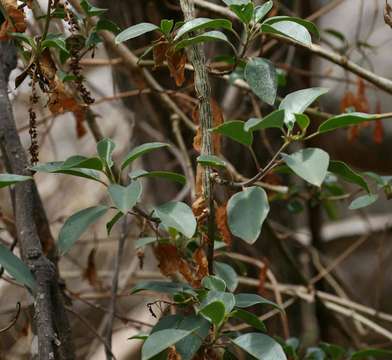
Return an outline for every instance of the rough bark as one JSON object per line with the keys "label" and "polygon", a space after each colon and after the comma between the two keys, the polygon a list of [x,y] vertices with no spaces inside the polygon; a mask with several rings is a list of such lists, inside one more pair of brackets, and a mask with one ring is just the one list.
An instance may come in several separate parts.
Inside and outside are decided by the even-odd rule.
{"label": "rough bark", "polygon": [[[70,328],[64,307],[63,300],[58,284],[58,277],[56,266],[46,256],[43,249],[43,245],[52,239],[49,227],[37,189],[33,180],[18,184],[13,191],[13,202],[18,242],[23,261],[29,266],[37,281],[37,290],[34,296],[34,324],[38,340],[37,346],[32,347],[33,356],[41,360],[56,359],[63,359],[70,360],[75,358],[71,337]],[[32,175],[29,170],[27,157],[20,140],[15,124],[11,105],[8,96],[8,78],[11,71],[16,65],[16,57],[14,45],[3,42],[0,45],[0,145],[7,171],[11,173],[22,175]]]}

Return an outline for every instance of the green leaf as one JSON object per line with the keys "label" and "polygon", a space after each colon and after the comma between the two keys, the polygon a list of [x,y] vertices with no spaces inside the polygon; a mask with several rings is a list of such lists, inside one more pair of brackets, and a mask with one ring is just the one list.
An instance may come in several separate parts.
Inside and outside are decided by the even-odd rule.
{"label": "green leaf", "polygon": [[286,16],[275,16],[269,18],[265,20],[263,24],[267,24],[270,25],[278,22],[285,21],[289,21],[294,22],[301,25],[307,29],[308,31],[312,33],[319,38],[320,37],[320,33],[318,27],[312,22],[301,18]]}
{"label": "green leaf", "polygon": [[63,35],[55,34],[48,34],[47,38],[44,38],[46,39],[42,41],[41,47],[42,45],[42,49],[51,48],[56,48],[56,49],[64,51],[65,53],[69,53],[68,48],[67,50],[65,39]]}
{"label": "green leaf", "polygon": [[0,263],[4,268],[17,282],[22,284],[29,288],[30,290],[34,292],[37,286],[36,281],[30,270],[24,262],[23,262],[9,250],[4,245],[0,244]]}
{"label": "green leaf", "polygon": [[281,345],[272,338],[266,335],[258,333],[247,333],[236,338],[233,343],[246,352],[257,359],[270,360],[286,360],[286,356]]}
{"label": "green leaf", "polygon": [[141,156],[145,154],[149,153],[155,150],[170,146],[169,144],[158,142],[154,142],[152,143],[146,143],[139,146],[133,149],[125,158],[121,166],[121,169],[123,169],[130,164],[135,160]]}
{"label": "green leaf", "polygon": [[366,359],[370,357],[382,357],[386,359],[388,357],[392,357],[392,352],[391,350],[377,349],[365,349],[360,351],[354,352],[351,356],[351,360],[355,360]]}
{"label": "green leaf", "polygon": [[245,5],[251,2],[251,0],[222,0],[227,6],[234,5]]}
{"label": "green leaf", "polygon": [[186,204],[182,202],[169,202],[155,208],[155,212],[157,217],[161,220],[162,224],[168,229],[173,228],[187,237],[192,238],[195,233],[197,224],[193,213],[191,208]]}
{"label": "green leaf", "polygon": [[117,184],[113,184],[109,186],[108,191],[111,198],[117,209],[121,211],[124,215],[133,208],[139,200],[142,193],[142,187],[140,181],[136,180],[133,181],[126,187]]}
{"label": "green leaf", "polygon": [[129,174],[130,179],[136,179],[146,177],[151,178],[155,177],[169,180],[177,182],[181,184],[181,185],[185,185],[186,183],[186,178],[184,175],[172,172],[166,171],[150,171],[150,172],[143,170],[137,170]]}
{"label": "green leaf", "polygon": [[225,281],[220,278],[216,276],[211,275],[203,278],[202,283],[201,283],[204,288],[210,290],[220,291],[224,292],[226,289],[226,285]]}
{"label": "green leaf", "polygon": [[352,210],[357,210],[371,205],[377,201],[378,199],[378,195],[376,194],[367,194],[357,198],[353,201],[351,203],[349,206],[349,209]]}
{"label": "green leaf", "polygon": [[366,191],[369,193],[370,191],[368,185],[362,176],[351,169],[348,165],[343,162],[339,161],[330,161],[330,162],[328,170],[333,173],[337,175],[346,181],[351,183],[356,184],[361,187]]}
{"label": "green leaf", "polygon": [[215,261],[214,262],[214,271],[217,276],[224,280],[226,284],[228,289],[230,292],[234,292],[238,285],[239,281],[238,276],[234,269],[229,265],[221,262]]}
{"label": "green leaf", "polygon": [[315,148],[306,148],[299,151],[295,153],[290,155],[282,154],[282,157],[287,166],[297,175],[311,184],[320,187],[326,177],[330,159],[328,153],[321,149]]}
{"label": "green leaf", "polygon": [[4,174],[0,174],[0,188],[3,188],[8,186],[13,185],[17,183],[26,181],[32,179],[32,177],[28,176],[17,175],[13,174],[3,173]]}
{"label": "green leaf", "polygon": [[217,167],[222,167],[222,168],[226,167],[226,165],[225,161],[216,156],[212,155],[201,155],[197,158],[197,162],[202,165],[204,166]]}
{"label": "green leaf", "polygon": [[116,35],[121,31],[120,27],[115,23],[107,19],[99,19],[95,27],[95,31],[99,32],[105,30],[110,32]]}
{"label": "green leaf", "polygon": [[141,333],[139,333],[127,339],[130,340],[136,340],[134,339],[141,340],[146,340],[148,338],[149,334]]}
{"label": "green leaf", "polygon": [[112,158],[112,154],[114,150],[116,145],[115,144],[111,139],[107,138],[103,139],[97,143],[97,151],[100,158],[105,166],[109,169],[114,165]]}
{"label": "green leaf", "polygon": [[192,333],[194,330],[165,329],[151,334],[148,338],[143,345],[141,355],[141,360],[148,360],[159,354],[159,353],[183,339]]}
{"label": "green leaf", "polygon": [[326,360],[326,355],[322,349],[318,347],[311,347],[307,349],[306,354],[304,360]]}
{"label": "green leaf", "polygon": [[247,121],[244,126],[244,130],[253,132],[253,131],[266,129],[271,128],[275,128],[282,129],[283,127],[285,115],[285,109],[277,110],[272,112],[264,118],[252,118]]}
{"label": "green leaf", "polygon": [[285,118],[284,122],[290,129],[294,125],[295,119],[295,114],[300,114],[304,112],[311,104],[321,96],[328,92],[328,89],[322,88],[310,88],[308,89],[300,90],[292,93],[286,96],[282,101],[278,109],[285,109]]}
{"label": "green leaf", "polygon": [[250,2],[246,4],[233,4],[229,6],[230,10],[234,12],[241,21],[245,24],[249,24],[254,17],[254,6],[252,2]]}
{"label": "green leaf", "polygon": [[279,22],[268,24],[263,23],[261,27],[262,32],[276,34],[285,36],[307,46],[311,46],[312,42],[311,36],[307,28],[295,22],[289,21],[279,21]]}
{"label": "green leaf", "polygon": [[108,9],[99,8],[92,5],[89,1],[85,0],[81,0],[80,4],[86,15],[93,16],[99,16],[106,12],[107,10]]}
{"label": "green leaf", "polygon": [[76,213],[67,219],[64,224],[60,231],[58,241],[58,249],[61,256],[68,252],[73,245],[81,236],[87,229],[91,225],[96,222],[100,218],[107,212],[109,208],[105,206],[99,205],[100,206],[91,207],[80,211]]}
{"label": "green leaf", "polygon": [[275,67],[270,61],[262,58],[251,58],[246,65],[244,73],[245,78],[247,82],[252,90],[261,100],[270,105],[274,105],[276,97],[278,84],[277,83],[277,75]]}
{"label": "green leaf", "polygon": [[210,130],[212,132],[221,134],[230,138],[237,142],[238,142],[246,146],[252,145],[253,140],[253,136],[251,132],[244,131],[244,122],[237,120],[231,120],[233,121],[228,121]]}
{"label": "green leaf", "polygon": [[341,360],[345,355],[346,354],[346,350],[342,347],[337,345],[331,344],[324,342],[320,342],[319,346],[331,360]]}
{"label": "green leaf", "polygon": [[239,309],[233,311],[230,315],[230,316],[241,320],[258,330],[263,331],[263,332],[267,330],[266,327],[262,321],[255,315],[245,310]]}
{"label": "green leaf", "polygon": [[172,20],[163,19],[160,24],[160,28],[163,34],[166,34],[164,35],[168,36],[172,30],[174,26],[174,20]]}
{"label": "green leaf", "polygon": [[76,155],[71,157],[64,161],[62,165],[63,170],[64,169],[72,169],[76,168],[81,169],[89,169],[101,171],[103,168],[103,164],[101,160],[101,159],[95,157],[93,158],[87,158],[83,156]]}
{"label": "green leaf", "polygon": [[106,224],[107,234],[110,235],[112,230],[112,229],[117,222],[122,218],[124,214],[120,211]]}
{"label": "green leaf", "polygon": [[228,219],[228,224],[232,234],[242,239],[251,245],[256,241],[260,234],[262,226],[268,214],[270,209],[267,195],[263,189],[259,187],[251,187],[232,196],[227,205]]}
{"label": "green leaf", "polygon": [[99,174],[95,171],[90,169],[84,169],[76,168],[64,167],[64,162],[53,162],[49,163],[41,164],[31,167],[31,170],[39,172],[50,173],[63,174],[75,176],[85,178],[96,181],[100,182]]}
{"label": "green leaf", "polygon": [[176,350],[181,356],[181,360],[192,360],[199,349],[202,345],[204,340],[209,334],[210,324],[203,316],[195,315],[189,315],[185,316],[179,315],[171,315],[161,318],[159,321],[154,327],[151,333],[166,329],[171,329],[190,330],[195,329],[194,332],[175,344]]}
{"label": "green leaf", "polygon": [[324,122],[319,126],[318,131],[320,134],[335,130],[336,129],[348,127],[354,125],[361,124],[359,123],[375,120],[379,117],[375,115],[363,113],[353,112],[352,113],[348,113],[335,116],[329,119]]}
{"label": "green leaf", "polygon": [[225,313],[228,314],[232,311],[235,305],[235,298],[233,294],[226,292],[217,291],[213,290],[210,290],[202,301],[200,305],[199,312],[203,309],[208,305],[214,302],[215,302],[219,301],[223,303],[225,308]]}
{"label": "green leaf", "polygon": [[154,24],[150,23],[139,23],[139,24],[129,27],[118,34],[115,39],[116,44],[118,44],[126,41],[140,36],[147,33],[151,32],[155,30],[160,30],[160,28]]}
{"label": "green leaf", "polygon": [[197,295],[189,284],[173,282],[157,281],[147,281],[139,283],[131,290],[131,294],[137,293],[141,291],[152,291],[160,293],[164,293],[172,295],[179,293],[185,293],[193,295]]}
{"label": "green leaf", "polygon": [[303,135],[305,135],[308,128],[310,124],[310,120],[308,116],[304,114],[294,114],[295,118],[295,120],[301,130]]}
{"label": "green leaf", "polygon": [[235,306],[239,308],[245,308],[260,304],[261,305],[269,305],[281,311],[283,311],[280,307],[280,306],[275,303],[256,294],[246,293],[241,293],[236,295],[235,296],[235,302],[236,302]]}
{"label": "green leaf", "polygon": [[202,308],[199,313],[201,314],[211,321],[214,325],[218,326],[221,325],[225,317],[225,306],[223,302],[221,301],[215,301]]}
{"label": "green leaf", "polygon": [[259,6],[256,6],[254,13],[254,20],[256,23],[261,21],[271,10],[273,7],[273,1],[270,0],[263,4]]}
{"label": "green leaf", "polygon": [[222,41],[228,43],[233,49],[234,47],[233,46],[225,34],[219,31],[209,31],[196,36],[184,39],[178,42],[175,46],[175,50],[177,51],[187,47],[191,45],[196,45],[200,43],[204,43],[216,41]]}
{"label": "green leaf", "polygon": [[174,40],[175,41],[179,40],[182,36],[190,32],[193,32],[198,30],[207,29],[216,29],[221,28],[225,29],[230,30],[232,29],[232,25],[230,21],[225,19],[221,19],[199,18],[195,18],[195,19],[188,21],[182,26],[178,30]]}

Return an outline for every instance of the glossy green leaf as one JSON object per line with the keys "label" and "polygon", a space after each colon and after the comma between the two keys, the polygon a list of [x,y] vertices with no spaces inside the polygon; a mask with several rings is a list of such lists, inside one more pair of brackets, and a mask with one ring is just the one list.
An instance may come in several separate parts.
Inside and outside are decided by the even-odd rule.
{"label": "glossy green leaf", "polygon": [[166,179],[172,181],[178,182],[182,185],[186,185],[186,178],[184,175],[172,172],[166,171],[153,171],[137,170],[129,174],[130,179],[137,179],[146,177],[149,178],[159,178]]}
{"label": "glossy green leaf", "polygon": [[216,156],[212,155],[201,155],[197,158],[197,162],[202,165],[204,166],[217,167],[226,167],[226,165],[225,161]]}
{"label": "glossy green leaf", "polygon": [[353,113],[348,113],[335,116],[329,119],[324,122],[319,126],[318,131],[320,134],[332,131],[338,129],[360,124],[360,123],[375,120],[377,120],[377,115],[368,114],[364,113],[352,112]]}
{"label": "glossy green leaf", "polygon": [[379,349],[365,349],[353,353],[351,356],[351,360],[358,360],[372,358],[376,358],[380,357],[384,359],[391,358],[392,358],[392,352],[391,350]]}
{"label": "glossy green leaf", "polygon": [[247,82],[252,90],[261,100],[270,105],[273,105],[275,102],[277,91],[277,75],[275,67],[271,61],[261,58],[251,58],[246,65],[244,73],[245,78]]}
{"label": "glossy green leaf", "polygon": [[67,50],[65,39],[61,33],[61,35],[55,34],[48,34],[47,38],[41,42],[42,49],[51,48],[53,48],[69,53],[68,48]]}
{"label": "glossy green leaf", "polygon": [[330,159],[328,153],[321,149],[315,148],[307,148],[298,151],[295,153],[290,155],[282,154],[282,157],[287,166],[298,176],[311,184],[319,187],[323,182],[327,174]]}
{"label": "glossy green leaf", "polygon": [[143,345],[141,353],[141,360],[148,360],[152,358],[169,347],[175,344],[186,337],[191,334],[194,330],[165,329],[151,334],[147,339]]}
{"label": "glossy green leaf", "polygon": [[266,327],[262,321],[255,315],[254,314],[247,311],[241,309],[237,309],[232,312],[230,316],[241,320],[258,330],[261,331],[266,331]]}
{"label": "glossy green leaf", "polygon": [[163,34],[167,35],[165,36],[169,35],[172,30],[174,26],[174,20],[172,20],[163,19],[160,24],[160,28]]}
{"label": "glossy green leaf", "polygon": [[110,235],[112,230],[115,225],[124,215],[120,210],[119,212],[117,212],[115,216],[106,224],[107,234]]}
{"label": "glossy green leaf", "polygon": [[30,168],[34,171],[48,173],[63,174],[90,179],[91,180],[98,181],[100,182],[99,174],[95,171],[90,169],[84,169],[68,167],[64,167],[64,162],[49,162],[51,163],[39,164]]}
{"label": "glossy green leaf", "polygon": [[191,286],[185,283],[172,282],[160,281],[147,281],[138,283],[131,291],[131,295],[143,291],[151,291],[173,295],[179,293],[185,293],[193,295],[197,295],[194,291]]}
{"label": "glossy green leaf", "polygon": [[270,128],[275,128],[282,129],[283,127],[285,116],[285,109],[277,110],[272,112],[268,115],[263,118],[252,118],[247,121],[244,126],[244,130],[252,132],[258,130],[262,130]]}
{"label": "glossy green leaf", "polygon": [[232,48],[233,46],[225,34],[219,31],[209,31],[196,36],[184,39],[178,42],[175,46],[175,50],[177,51],[192,45],[196,45],[201,43],[205,43],[217,41],[222,41],[228,43]]}
{"label": "glossy green leaf", "polygon": [[302,132],[302,134],[305,134],[310,124],[310,120],[308,116],[305,114],[294,114],[295,120]]}
{"label": "glossy green leaf", "polygon": [[187,33],[205,29],[218,29],[218,28],[230,30],[232,29],[232,25],[230,21],[225,19],[221,19],[199,18],[195,18],[195,19],[188,21],[182,26],[178,30],[176,35],[174,41],[178,40]]}
{"label": "glossy green leaf", "polygon": [[275,16],[269,18],[265,20],[263,24],[267,24],[270,25],[279,22],[283,21],[287,21],[294,22],[301,25],[307,29],[308,31],[312,33],[319,38],[320,37],[320,33],[318,27],[313,23],[311,21],[300,18],[287,16]]}
{"label": "glossy green leaf", "polygon": [[376,202],[378,199],[378,195],[376,194],[368,194],[361,196],[352,201],[348,208],[351,210],[356,210],[364,208],[369,206]]}
{"label": "glossy green leaf", "polygon": [[300,114],[304,112],[309,106],[321,96],[327,93],[329,89],[321,88],[310,88],[308,89],[300,90],[289,94],[283,99],[278,109],[285,109],[285,118],[284,123],[291,129],[295,121],[295,114]]}
{"label": "glossy green leaf", "polygon": [[139,333],[133,336],[128,338],[128,340],[146,340],[148,338],[149,334],[141,333]]}
{"label": "glossy green leaf", "polygon": [[190,238],[195,234],[197,223],[194,215],[191,208],[186,204],[182,202],[170,202],[155,208],[155,214],[161,221],[164,226],[168,229],[173,228],[187,237]]}
{"label": "glossy green leaf", "polygon": [[201,284],[205,289],[219,291],[223,291],[223,293],[226,289],[226,285],[225,281],[220,278],[216,276],[211,275],[209,276],[204,277]]}
{"label": "glossy green leaf", "polygon": [[341,360],[345,357],[346,351],[343,347],[334,344],[330,344],[325,342],[322,342],[318,345],[331,360]]}
{"label": "glossy green leaf", "polygon": [[270,209],[267,195],[263,189],[259,187],[251,187],[232,196],[227,205],[228,219],[228,224],[232,234],[251,244],[252,244],[256,241],[260,234],[262,226],[268,214]]}
{"label": "glossy green leaf", "polygon": [[271,24],[262,24],[261,29],[263,33],[269,33],[281,35],[292,39],[298,42],[307,46],[311,46],[312,42],[311,36],[308,30],[303,26],[295,22],[289,21],[282,21]]}
{"label": "glossy green leaf", "polygon": [[235,298],[233,294],[232,293],[224,292],[220,291],[210,290],[202,301],[200,305],[199,312],[203,309],[208,305],[214,302],[220,301],[224,304],[225,312],[226,314],[230,313],[233,309],[235,305]]}
{"label": "glossy green leaf", "polygon": [[234,5],[245,5],[251,2],[251,0],[222,0],[227,6]]}
{"label": "glossy green leaf", "polygon": [[34,292],[36,288],[36,281],[30,270],[27,265],[23,262],[6,247],[0,243],[0,265],[3,266],[6,271],[19,283],[24,285]]}
{"label": "glossy green leaf", "polygon": [[241,21],[245,24],[249,24],[252,20],[254,17],[254,6],[252,2],[250,2],[246,4],[233,4],[229,6],[230,10],[234,12]]}
{"label": "glossy green leaf", "polygon": [[4,174],[0,174],[0,188],[6,187],[12,185],[32,179],[32,177],[28,176],[17,175],[13,174],[3,173]]}
{"label": "glossy green leaf", "polygon": [[181,356],[181,360],[192,360],[199,349],[202,345],[205,338],[208,336],[210,328],[210,322],[200,315],[170,315],[162,318],[159,321],[154,327],[151,333],[166,329],[170,329],[189,330],[196,329],[191,334],[175,344],[176,350]]}
{"label": "glossy green leaf", "polygon": [[60,255],[63,255],[69,251],[74,244],[81,236],[87,229],[88,227],[100,219],[107,212],[109,208],[105,206],[99,205],[100,206],[91,207],[80,211],[76,213],[67,219],[64,224],[60,231],[58,239],[58,248]]}
{"label": "glossy green leaf", "polygon": [[140,36],[147,33],[151,32],[155,30],[160,30],[159,27],[154,24],[150,23],[139,23],[139,24],[129,27],[118,34],[115,39],[116,44],[118,44],[126,41]]}
{"label": "glossy green leaf", "polygon": [[216,301],[210,303],[201,309],[199,313],[201,314],[209,320],[215,325],[217,326],[221,325],[225,317],[225,306],[223,302],[221,301]]}
{"label": "glossy green leaf", "polygon": [[72,169],[76,168],[81,169],[90,169],[100,171],[103,169],[103,164],[101,160],[101,159],[95,157],[93,158],[87,158],[83,156],[76,155],[71,157],[64,161],[62,165],[63,170],[64,169]]}
{"label": "glossy green leaf", "polygon": [[86,14],[90,16],[99,16],[106,12],[107,10],[108,9],[99,8],[93,5],[87,0],[81,0],[80,3],[80,5]]}
{"label": "glossy green leaf", "polygon": [[282,311],[282,309],[275,303],[256,294],[248,293],[241,293],[235,295],[235,302],[236,302],[235,306],[239,308],[245,308],[260,304],[261,305],[269,305],[277,309]]}
{"label": "glossy green leaf", "polygon": [[254,13],[254,20],[256,23],[259,22],[264,19],[265,16],[272,10],[273,6],[273,1],[270,0],[259,6],[256,6]]}
{"label": "glossy green leaf", "polygon": [[251,132],[244,131],[244,122],[237,120],[231,120],[233,121],[228,121],[210,130],[212,132],[221,134],[230,138],[235,141],[240,143],[246,146],[252,145],[253,140],[253,136]]}
{"label": "glossy green leaf", "polygon": [[272,338],[266,335],[258,333],[247,333],[236,338],[233,342],[234,344],[249,354],[257,359],[268,360],[287,360],[286,356],[281,345]]}
{"label": "glossy green leaf", "polygon": [[113,202],[118,210],[125,214],[133,208],[139,200],[142,193],[142,187],[140,181],[136,180],[131,182],[127,187],[116,184],[111,184],[108,189],[109,194]]}
{"label": "glossy green leaf", "polygon": [[151,143],[146,143],[139,146],[133,149],[125,158],[121,166],[121,169],[123,169],[130,164],[135,160],[141,156],[161,148],[167,147],[171,146],[169,144],[158,142],[155,142]]}
{"label": "glossy green leaf", "polygon": [[338,161],[330,161],[330,162],[328,170],[342,178],[344,180],[351,183],[356,184],[361,187],[366,191],[369,193],[370,191],[368,185],[362,176],[353,170],[346,164],[344,162]]}
{"label": "glossy green leaf", "polygon": [[214,262],[214,270],[215,274],[225,281],[227,287],[230,292],[234,292],[236,289],[238,285],[239,281],[238,276],[234,269],[229,265],[221,262],[215,261]]}
{"label": "glossy green leaf", "polygon": [[107,138],[103,139],[97,143],[97,152],[104,165],[109,169],[113,166],[114,162],[113,164],[112,154],[114,150],[116,145],[115,144],[111,139]]}

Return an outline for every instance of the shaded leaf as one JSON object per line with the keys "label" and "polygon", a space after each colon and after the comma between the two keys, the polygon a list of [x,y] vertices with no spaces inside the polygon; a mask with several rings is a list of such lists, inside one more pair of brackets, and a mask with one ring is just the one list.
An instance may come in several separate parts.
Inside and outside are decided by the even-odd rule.
{"label": "shaded leaf", "polygon": [[275,102],[277,91],[277,75],[275,67],[270,61],[262,58],[253,58],[246,64],[244,72],[244,76],[247,82],[254,93],[263,101],[272,106]]}
{"label": "shaded leaf", "polygon": [[223,293],[226,289],[226,285],[225,281],[220,278],[216,276],[211,275],[206,277],[202,279],[202,285],[205,289],[219,291],[223,291]]}
{"label": "shaded leaf", "polygon": [[244,130],[253,132],[253,131],[266,129],[269,128],[277,128],[282,129],[283,127],[285,116],[285,109],[277,110],[272,112],[268,115],[263,118],[252,118],[247,121],[244,126]]}
{"label": "shaded leaf", "polygon": [[182,202],[170,202],[155,208],[155,212],[157,217],[161,220],[162,224],[168,229],[173,228],[187,237],[190,238],[195,234],[197,224],[191,208],[186,204]]}
{"label": "shaded leaf", "polygon": [[235,294],[235,299],[236,303],[235,306],[239,308],[245,308],[260,304],[261,305],[269,305],[281,311],[283,310],[275,303],[256,294],[246,293]]}
{"label": "shaded leaf", "polygon": [[225,34],[219,31],[209,31],[196,36],[181,40],[175,46],[175,50],[177,51],[185,48],[192,45],[196,45],[202,43],[212,42],[215,41],[221,41],[225,42],[231,46],[232,48],[233,46]]}
{"label": "shaded leaf", "polygon": [[37,286],[36,281],[30,270],[27,265],[23,262],[6,247],[0,243],[0,263],[9,274],[19,283],[24,285],[34,292]]}
{"label": "shaded leaf", "polygon": [[0,188],[1,188],[16,184],[17,183],[26,181],[32,179],[32,177],[28,176],[17,175],[13,174],[3,173],[4,174],[0,174]]}
{"label": "shaded leaf", "polygon": [[377,120],[378,116],[370,114],[353,112],[352,113],[348,113],[335,116],[329,119],[324,122],[319,126],[318,131],[320,134],[328,132],[339,128],[343,128],[354,125],[357,125],[368,121]]}
{"label": "shaded leaf", "polygon": [[141,291],[151,291],[173,295],[179,293],[185,293],[193,295],[197,295],[194,291],[191,286],[185,283],[170,282],[162,281],[147,281],[145,282],[140,282],[131,290],[131,294],[137,293]]}
{"label": "shaded leaf", "polygon": [[74,244],[87,229],[91,225],[96,222],[100,218],[107,212],[109,208],[105,206],[99,205],[100,206],[91,207],[80,211],[76,213],[67,219],[64,224],[60,231],[58,239],[58,249],[61,255],[63,255],[69,251]]}
{"label": "shaded leaf", "polygon": [[355,360],[366,359],[370,357],[376,357],[374,358],[382,357],[386,359],[388,357],[392,357],[392,352],[391,350],[377,349],[365,349],[360,351],[354,352],[351,356],[351,360]]}
{"label": "shaded leaf", "polygon": [[121,165],[121,169],[123,169],[130,164],[135,160],[141,156],[145,154],[149,153],[155,150],[170,146],[169,144],[158,142],[154,142],[152,143],[146,143],[139,146],[133,149],[124,159]]}
{"label": "shaded leaf", "polygon": [[329,167],[328,170],[333,173],[339,176],[346,181],[352,183],[356,184],[361,187],[366,191],[369,193],[370,191],[368,185],[362,176],[351,169],[348,165],[343,162],[339,161],[330,161]]}
{"label": "shaded leaf", "polygon": [[109,169],[113,166],[114,162],[113,164],[112,154],[114,150],[116,145],[115,144],[111,139],[106,138],[104,139],[103,139],[97,143],[97,151],[100,158],[106,167]]}
{"label": "shaded leaf", "polygon": [[140,23],[138,24],[130,27],[126,29],[121,32],[116,36],[115,41],[118,44],[126,41],[140,36],[147,33],[151,32],[155,30],[159,30],[159,27],[153,24],[149,23]]}
{"label": "shaded leaf", "polygon": [[258,187],[251,187],[232,196],[227,205],[229,227],[232,234],[251,244],[255,242],[259,236],[261,231],[261,228],[270,210],[267,195],[263,189]]}
{"label": "shaded leaf", "polygon": [[273,1],[270,0],[259,6],[256,6],[254,13],[254,20],[255,22],[259,22],[270,12],[273,7]]}
{"label": "shaded leaf", "polygon": [[223,302],[221,301],[215,301],[210,303],[201,309],[199,313],[201,314],[208,319],[216,326],[220,326],[222,323],[225,317],[225,306]]}
{"label": "shaded leaf", "polygon": [[230,316],[241,320],[258,330],[261,331],[267,331],[266,327],[262,321],[255,315],[254,314],[247,311],[240,309],[238,309],[233,311],[230,315]]}
{"label": "shaded leaf", "polygon": [[201,155],[197,158],[197,162],[202,165],[204,166],[217,167],[226,167],[226,165],[225,161],[216,156],[212,155]]}
{"label": "shaded leaf", "polygon": [[298,176],[305,180],[311,184],[317,186],[321,186],[327,174],[330,159],[328,154],[323,150],[316,148],[308,148],[297,151],[296,153],[290,155],[282,154],[282,157],[287,166]]}
{"label": "shaded leaf", "polygon": [[185,185],[186,183],[186,178],[184,175],[172,172],[166,171],[152,171],[138,170],[129,174],[129,175],[131,179],[136,179],[145,177],[152,178],[160,178],[169,180],[177,182],[181,184],[181,185]]}
{"label": "shaded leaf", "polygon": [[230,138],[246,146],[252,145],[253,137],[252,133],[248,132],[244,130],[244,122],[237,120],[231,120],[233,121],[228,121],[217,127],[210,130],[212,132],[221,134]]}
{"label": "shaded leaf", "polygon": [[225,281],[227,287],[230,292],[234,292],[238,285],[239,281],[238,276],[234,269],[229,265],[221,262],[215,261],[214,262],[214,270],[215,274]]}

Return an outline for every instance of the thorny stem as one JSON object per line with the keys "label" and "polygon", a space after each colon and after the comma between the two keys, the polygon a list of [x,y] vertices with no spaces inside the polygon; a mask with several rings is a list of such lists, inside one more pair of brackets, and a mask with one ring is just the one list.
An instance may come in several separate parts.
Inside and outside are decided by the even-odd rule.
{"label": "thorny stem", "polygon": [[[210,100],[211,91],[208,76],[203,48],[197,45],[189,47],[188,54],[191,62],[195,70],[195,88],[199,102],[200,123],[202,135],[201,155],[213,155],[212,137],[209,131],[213,124],[213,118]],[[213,196],[213,183],[211,180],[211,168],[206,167],[203,174],[202,185],[202,195],[208,207],[208,228],[207,233],[209,241],[207,255],[210,275],[213,273],[213,260],[215,229],[215,216]],[[195,10],[193,0],[180,0],[181,8],[184,14],[185,21],[189,21],[195,18]]]}

